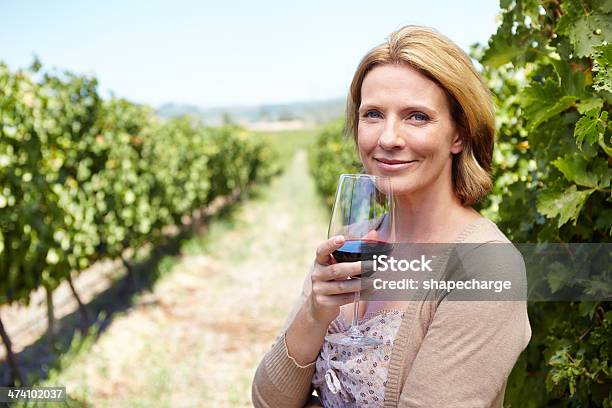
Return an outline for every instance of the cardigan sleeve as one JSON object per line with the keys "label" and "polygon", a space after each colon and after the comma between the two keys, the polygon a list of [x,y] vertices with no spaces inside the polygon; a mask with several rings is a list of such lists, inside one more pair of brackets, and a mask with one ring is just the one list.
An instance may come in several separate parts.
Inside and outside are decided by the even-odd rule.
{"label": "cardigan sleeve", "polygon": [[311,381],[315,371],[315,361],[305,366],[301,366],[289,355],[285,341],[285,333],[310,292],[310,275],[309,273],[304,282],[302,293],[295,303],[279,334],[273,346],[263,358],[256,370],[252,385],[252,402],[255,408],[297,407],[302,408],[312,393]]}

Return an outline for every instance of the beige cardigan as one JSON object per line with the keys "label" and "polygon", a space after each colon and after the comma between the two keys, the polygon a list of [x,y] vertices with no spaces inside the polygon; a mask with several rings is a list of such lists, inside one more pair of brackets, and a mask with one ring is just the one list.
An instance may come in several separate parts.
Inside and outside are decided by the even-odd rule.
{"label": "beige cardigan", "polygon": [[[502,407],[507,379],[519,355],[529,342],[531,333],[525,301],[458,301],[424,302],[409,301],[403,319],[393,345],[385,391],[384,407],[453,407],[457,408]],[[273,346],[258,366],[252,386],[252,401],[255,407],[303,407],[312,392],[311,382],[315,369],[315,363],[301,367],[289,356],[284,339],[284,333],[310,291],[308,276],[302,293]],[[495,224],[485,218],[480,218],[468,225],[455,242],[509,242]]]}

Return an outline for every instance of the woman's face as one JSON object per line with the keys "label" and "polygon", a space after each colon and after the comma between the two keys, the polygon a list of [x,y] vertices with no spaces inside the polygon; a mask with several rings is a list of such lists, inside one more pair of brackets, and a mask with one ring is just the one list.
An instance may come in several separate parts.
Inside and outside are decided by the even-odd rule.
{"label": "woman's face", "polygon": [[390,177],[394,191],[399,196],[407,195],[426,190],[452,188],[451,174],[452,166],[452,154],[462,151],[461,139],[452,119],[448,98],[441,87],[416,70],[406,65],[380,65],[372,69],[363,80],[361,91],[361,104],[359,108],[358,139],[358,148],[362,162],[368,173]]}

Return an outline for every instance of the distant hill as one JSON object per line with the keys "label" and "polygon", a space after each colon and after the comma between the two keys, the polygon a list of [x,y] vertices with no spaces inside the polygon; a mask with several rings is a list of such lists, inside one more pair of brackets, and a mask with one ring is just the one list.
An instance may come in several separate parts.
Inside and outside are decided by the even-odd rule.
{"label": "distant hill", "polygon": [[294,121],[301,121],[306,125],[313,125],[331,121],[343,115],[345,99],[332,99],[321,101],[311,101],[254,106],[223,107],[202,109],[195,105],[167,103],[157,109],[157,114],[163,118],[170,118],[185,115],[189,115],[200,118],[208,125],[218,125],[228,121],[235,123],[247,125],[261,122]]}

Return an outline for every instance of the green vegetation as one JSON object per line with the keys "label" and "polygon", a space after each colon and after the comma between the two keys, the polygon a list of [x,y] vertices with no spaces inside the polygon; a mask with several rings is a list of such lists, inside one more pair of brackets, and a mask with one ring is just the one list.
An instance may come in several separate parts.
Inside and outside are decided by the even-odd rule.
{"label": "green vegetation", "polygon": [[[157,245],[165,239],[164,227],[180,223],[181,219],[208,205],[216,198],[247,187],[250,183],[268,178],[274,170],[266,165],[273,159],[273,150],[238,127],[207,128],[185,117],[160,122],[148,108],[119,99],[104,101],[98,96],[96,79],[69,73],[43,72],[36,61],[29,71],[12,72],[0,63],[0,246],[0,305],[15,302],[28,302],[30,292],[44,285],[48,294],[63,281],[71,278],[71,272],[82,270],[101,258],[120,257],[126,248],[137,248],[147,241]],[[52,326],[51,302],[49,319]]]}
{"label": "green vegetation", "polygon": [[332,207],[338,179],[339,175],[343,173],[358,173],[362,167],[358,157],[353,141],[344,135],[342,121],[337,121],[325,127],[319,135],[309,154],[310,164],[310,171],[315,181],[317,189],[328,207]]}
{"label": "green vegetation", "polygon": [[[484,75],[495,97],[497,106],[498,138],[495,160],[495,184],[493,192],[482,208],[514,242],[609,242],[612,235],[611,185],[612,163],[611,127],[608,117],[612,101],[612,84],[609,69],[612,62],[612,11],[611,2],[596,1],[574,2],[502,1],[502,23],[484,51],[475,51],[485,68]],[[612,308],[610,302],[529,303],[529,312],[533,333],[531,342],[514,369],[507,388],[507,401],[514,406],[612,406],[612,369],[610,355],[612,348]],[[553,292],[563,290],[563,286],[552,288],[555,280],[568,284],[571,279],[551,275],[547,277]],[[603,270],[596,280],[607,281]]]}

